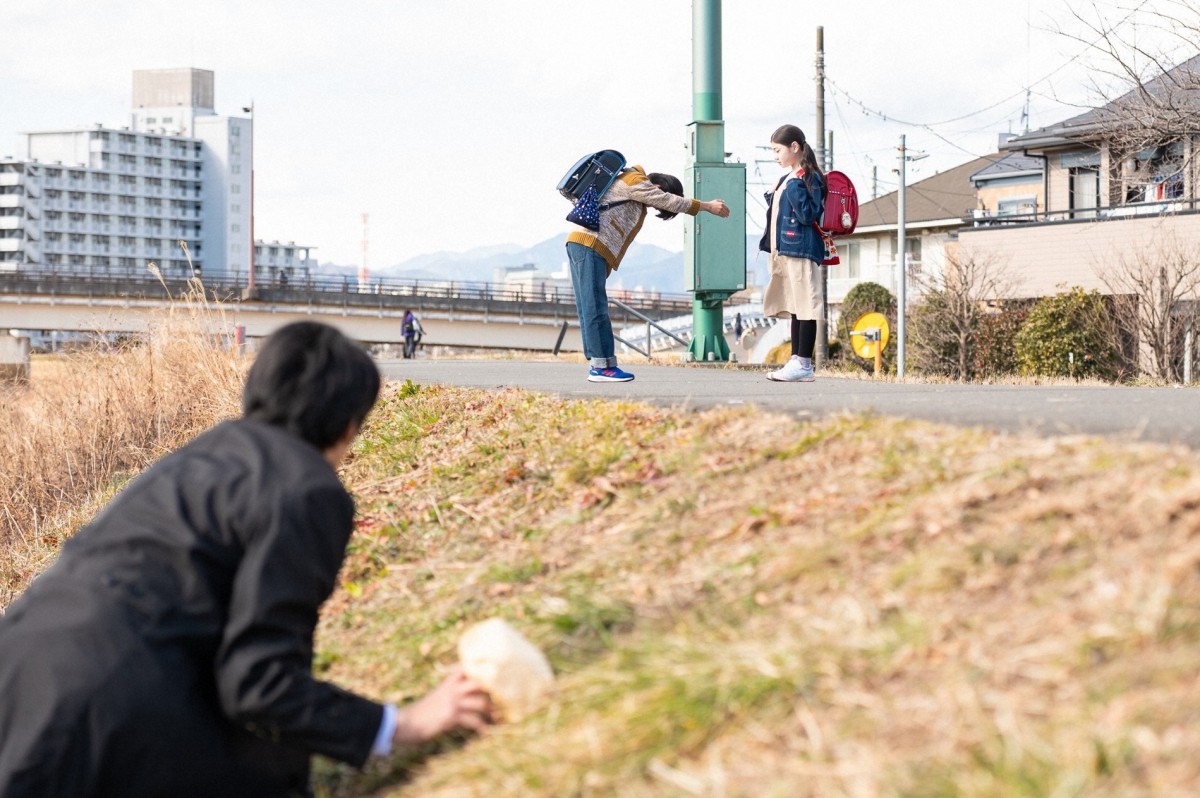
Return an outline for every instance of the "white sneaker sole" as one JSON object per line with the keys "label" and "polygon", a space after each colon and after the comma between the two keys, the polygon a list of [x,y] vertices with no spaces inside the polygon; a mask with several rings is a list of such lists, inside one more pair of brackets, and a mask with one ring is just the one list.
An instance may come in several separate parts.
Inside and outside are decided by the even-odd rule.
{"label": "white sneaker sole", "polygon": [[782,382],[815,382],[815,375],[810,375],[793,378],[778,377],[773,375],[772,373],[767,373],[767,380]]}
{"label": "white sneaker sole", "polygon": [[599,376],[595,376],[589,375],[587,379],[590,382],[596,383],[627,382],[631,381],[635,378],[632,376],[625,378],[614,378]]}

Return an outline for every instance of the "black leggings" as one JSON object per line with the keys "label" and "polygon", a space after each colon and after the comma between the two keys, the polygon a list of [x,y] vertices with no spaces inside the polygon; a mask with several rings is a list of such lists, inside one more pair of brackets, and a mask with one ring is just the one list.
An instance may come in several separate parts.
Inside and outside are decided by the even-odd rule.
{"label": "black leggings", "polygon": [[793,313],[791,323],[791,348],[792,354],[811,359],[814,351],[817,331],[817,320],[799,320]]}

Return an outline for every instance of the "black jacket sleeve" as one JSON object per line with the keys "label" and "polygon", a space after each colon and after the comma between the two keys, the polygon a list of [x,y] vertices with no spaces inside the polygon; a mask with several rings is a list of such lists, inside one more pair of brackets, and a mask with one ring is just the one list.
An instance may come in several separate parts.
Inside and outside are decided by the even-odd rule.
{"label": "black jacket sleeve", "polygon": [[234,579],[227,623],[216,661],[216,678],[222,710],[230,719],[259,736],[361,766],[368,758],[383,715],[381,705],[312,677],[313,638],[320,606],[332,592],[352,527],[354,503],[341,487],[323,484],[315,487],[291,486],[253,512],[245,534],[245,552]]}

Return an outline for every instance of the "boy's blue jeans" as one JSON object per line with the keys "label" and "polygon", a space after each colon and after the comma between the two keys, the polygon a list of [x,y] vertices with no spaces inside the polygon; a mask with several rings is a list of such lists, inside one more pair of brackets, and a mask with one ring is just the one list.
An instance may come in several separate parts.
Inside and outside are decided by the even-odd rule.
{"label": "boy's blue jeans", "polygon": [[594,250],[574,242],[568,242],[566,247],[585,356],[589,359],[592,368],[616,367],[615,344],[608,308],[608,301],[606,289],[607,267],[605,260]]}

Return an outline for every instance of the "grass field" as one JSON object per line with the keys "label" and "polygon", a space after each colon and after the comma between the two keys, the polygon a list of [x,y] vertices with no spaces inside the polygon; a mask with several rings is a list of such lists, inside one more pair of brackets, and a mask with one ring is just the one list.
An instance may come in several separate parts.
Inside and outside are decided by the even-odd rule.
{"label": "grass field", "polygon": [[[522,722],[376,764],[364,773],[319,761],[316,787],[321,796],[811,796],[815,797],[1200,796],[1200,456],[1190,450],[1079,438],[1035,439],[861,415],[802,422],[745,408],[691,414],[616,402],[578,403],[515,390],[485,391],[392,383],[343,470],[361,513],[338,590],[322,614],[316,668],[322,676],[381,699],[402,701],[430,687],[454,661],[457,636],[472,621],[503,615],[547,652],[558,674],[557,691],[544,710]],[[152,392],[162,401],[157,437],[111,445],[113,468],[75,479],[70,500],[30,536],[20,523],[8,527],[3,579],[11,597],[52,555],[57,542],[137,468],[197,430],[199,409],[168,419],[165,409],[189,383],[171,382],[177,388]],[[207,422],[236,411],[237,363],[224,359],[203,410]],[[89,414],[138,392],[145,380],[88,379],[114,394],[89,393]],[[22,496],[10,487],[3,500],[11,515]],[[45,456],[74,439],[63,432]],[[0,435],[29,435],[7,422]]]}

